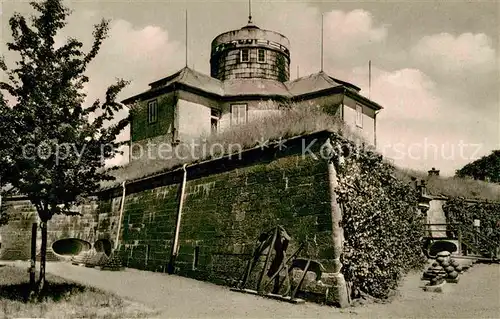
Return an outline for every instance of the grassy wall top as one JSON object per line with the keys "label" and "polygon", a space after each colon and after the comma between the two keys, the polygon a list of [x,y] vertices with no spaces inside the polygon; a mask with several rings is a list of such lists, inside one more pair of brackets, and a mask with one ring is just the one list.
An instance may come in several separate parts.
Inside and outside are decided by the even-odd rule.
{"label": "grassy wall top", "polygon": [[412,183],[411,178],[413,177],[419,180],[425,180],[428,193],[435,196],[441,196],[455,198],[463,198],[472,200],[493,201],[500,202],[500,185],[498,184],[475,180],[469,178],[453,177],[447,177],[435,176],[429,177],[425,172],[403,169],[398,169],[397,174],[399,179],[408,183]]}
{"label": "grassy wall top", "polygon": [[[283,112],[273,112],[243,125],[239,125],[224,132],[206,137],[201,137],[195,142],[197,146],[193,147],[191,142],[180,145],[172,158],[165,159],[142,157],[130,163],[111,172],[117,180],[102,182],[102,189],[108,189],[118,186],[124,181],[130,182],[136,180],[170,171],[184,164],[191,164],[232,154],[236,154],[242,151],[258,147],[267,142],[277,141],[324,130],[338,133],[348,140],[364,142],[363,138],[353,132],[337,117],[327,113],[320,107],[314,107],[296,104],[283,108]],[[428,177],[426,172],[404,169],[398,169],[395,173],[398,179],[407,183],[412,183],[412,177],[422,180],[426,180],[429,193],[433,195],[492,201],[500,201],[500,185],[466,178],[452,177]]]}
{"label": "grassy wall top", "polygon": [[179,145],[175,150],[171,152],[174,156],[162,159],[145,156],[130,162],[130,163],[111,172],[117,180],[102,183],[102,189],[108,189],[114,187],[125,181],[129,182],[172,170],[184,164],[191,164],[232,154],[237,154],[244,150],[252,149],[274,141],[278,141],[325,130],[337,133],[347,138],[361,140],[363,139],[351,131],[339,118],[324,112],[320,108],[306,106],[294,105],[283,109],[282,112],[273,112],[250,122],[208,137],[201,137],[195,141],[196,146],[191,142]]}

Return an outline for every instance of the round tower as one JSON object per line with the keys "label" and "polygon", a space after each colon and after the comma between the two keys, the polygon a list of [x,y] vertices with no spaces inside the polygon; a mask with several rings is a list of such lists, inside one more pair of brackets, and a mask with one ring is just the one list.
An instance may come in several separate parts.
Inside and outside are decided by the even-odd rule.
{"label": "round tower", "polygon": [[220,80],[241,79],[255,79],[257,78],[275,80],[284,82],[289,80],[290,53],[289,48],[290,44],[288,39],[282,34],[272,31],[261,29],[250,21],[247,25],[240,29],[223,33],[218,36],[212,41],[211,50],[211,76]]}

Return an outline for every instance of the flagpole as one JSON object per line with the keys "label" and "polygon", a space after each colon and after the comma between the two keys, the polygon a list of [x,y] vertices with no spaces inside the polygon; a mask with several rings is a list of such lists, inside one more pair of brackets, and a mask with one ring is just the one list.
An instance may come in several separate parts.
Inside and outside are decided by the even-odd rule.
{"label": "flagpole", "polygon": [[251,4],[251,0],[248,1],[249,10],[248,23],[251,24],[252,22],[252,15]]}
{"label": "flagpole", "polygon": [[186,8],[185,13],[185,66],[188,67],[188,13]]}
{"label": "flagpole", "polygon": [[369,78],[369,100],[371,97],[371,60],[369,60],[369,76],[368,74]]}
{"label": "flagpole", "polygon": [[324,48],[324,16],[322,12],[321,17],[321,71],[323,71],[324,58],[323,54]]}

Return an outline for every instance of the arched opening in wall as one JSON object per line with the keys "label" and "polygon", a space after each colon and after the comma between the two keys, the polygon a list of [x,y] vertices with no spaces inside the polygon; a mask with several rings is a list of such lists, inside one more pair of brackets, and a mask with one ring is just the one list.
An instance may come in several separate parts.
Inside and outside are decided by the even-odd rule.
{"label": "arched opening in wall", "polygon": [[97,252],[104,252],[108,258],[111,254],[112,249],[112,245],[110,241],[107,239],[98,239],[94,244],[94,248],[96,251]]}
{"label": "arched opening in wall", "polygon": [[441,252],[442,251],[447,251],[451,253],[455,252],[457,251],[457,247],[453,242],[447,241],[437,241],[433,243],[432,243],[429,248],[429,256],[433,257],[437,255],[437,253]]}
{"label": "arched opening in wall", "polygon": [[84,251],[90,250],[91,244],[85,240],[74,238],[66,238],[55,241],[52,245],[52,249],[55,254],[66,256],[77,255]]}

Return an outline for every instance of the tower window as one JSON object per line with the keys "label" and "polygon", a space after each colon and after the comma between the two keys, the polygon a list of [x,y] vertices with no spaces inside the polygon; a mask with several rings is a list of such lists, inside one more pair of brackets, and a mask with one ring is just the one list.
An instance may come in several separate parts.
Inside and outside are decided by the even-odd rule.
{"label": "tower window", "polygon": [[356,125],[361,128],[363,127],[363,107],[361,105],[357,104],[356,107]]}
{"label": "tower window", "polygon": [[240,52],[240,62],[249,62],[250,58],[249,60],[249,49],[242,49]]}
{"label": "tower window", "polygon": [[263,49],[259,49],[258,52],[258,62],[263,63],[265,62],[265,50]]}
{"label": "tower window", "polygon": [[216,134],[218,131],[218,119],[216,119],[212,118],[211,121],[211,132],[212,134]]}
{"label": "tower window", "polygon": [[245,104],[235,104],[231,105],[231,123],[232,125],[243,124],[247,122],[247,105]]}
{"label": "tower window", "polygon": [[219,124],[220,114],[219,110],[215,109],[211,109],[211,132],[212,134],[216,134],[218,131]]}
{"label": "tower window", "polygon": [[149,124],[156,123],[158,118],[158,108],[157,101],[155,100],[148,102],[148,122]]}
{"label": "tower window", "polygon": [[211,117],[220,118],[220,111],[216,109],[212,108],[211,111]]}

